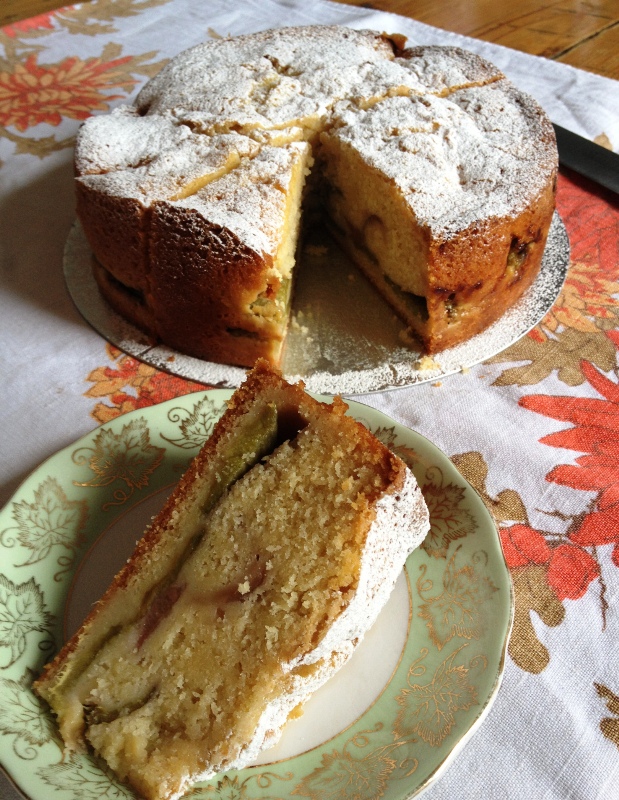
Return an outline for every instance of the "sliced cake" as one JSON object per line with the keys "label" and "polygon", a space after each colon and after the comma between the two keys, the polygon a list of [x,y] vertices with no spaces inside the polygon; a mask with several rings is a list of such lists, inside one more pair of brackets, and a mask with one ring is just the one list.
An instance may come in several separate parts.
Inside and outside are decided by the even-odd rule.
{"label": "sliced cake", "polygon": [[[291,270],[276,265],[282,251],[293,267],[301,211],[322,209],[325,225],[401,317],[417,344],[431,353],[456,345],[485,329],[519,300],[538,274],[553,213],[558,162],[554,132],[548,117],[533,98],[514,87],[497,68],[475,54],[454,47],[422,46],[404,49],[405,37],[333,26],[307,26],[279,29],[207,42],[179,54],[142,88],[131,107],[85,121],[76,142],[77,212],[94,255],[94,272],[104,297],[126,318],[180,352],[210,361],[251,366],[260,355],[277,365],[281,357]],[[168,193],[160,191],[169,176],[171,154],[190,153],[183,168],[199,177]],[[283,162],[297,152],[303,167],[275,183],[265,163],[287,175]],[[223,159],[223,173],[214,163],[228,145],[226,137],[236,137],[241,162]],[[152,181],[126,193],[131,170],[140,181],[147,172]],[[208,174],[210,183],[200,190],[200,174]],[[305,192],[302,185],[308,171],[312,172]]]}
{"label": "sliced cake", "polygon": [[221,771],[245,766],[277,739],[289,715],[350,656],[388,598],[408,554],[422,541],[429,527],[428,512],[413,475],[405,465],[360,424],[347,415],[341,399],[325,405],[308,396],[301,385],[289,385],[261,361],[233,397],[213,433],[100,602],[34,686],[55,712],[67,750],[91,747],[120,778],[149,800],[179,798],[192,783]]}

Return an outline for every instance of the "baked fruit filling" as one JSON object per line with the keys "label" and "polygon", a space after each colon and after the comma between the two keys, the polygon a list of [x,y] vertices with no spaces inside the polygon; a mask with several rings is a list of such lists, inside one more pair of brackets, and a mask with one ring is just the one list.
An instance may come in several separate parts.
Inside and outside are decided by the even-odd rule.
{"label": "baked fruit filling", "polygon": [[167,555],[169,562],[159,576],[154,575],[149,585],[132,596],[130,604],[116,610],[113,617],[100,626],[95,636],[90,635],[86,646],[81,647],[78,658],[73,658],[69,669],[63,669],[54,681],[51,698],[59,697],[58,705],[54,704],[63,738],[70,747],[75,748],[84,733],[83,705],[87,710],[87,716],[97,716],[96,703],[86,700],[88,693],[84,688],[89,661],[98,657],[103,652],[120,648],[121,633],[125,634],[132,625],[139,638],[146,638],[145,634],[153,629],[160,615],[153,610],[165,608],[170,602],[170,589],[181,565],[204,536],[206,519],[211,510],[234,482],[238,480],[259,460],[274,450],[279,436],[294,435],[294,430],[285,414],[279,415],[275,406],[267,405],[244,417],[239,423],[228,444],[222,448],[213,471],[203,483],[199,492],[185,508],[182,523],[182,534],[178,539],[178,551]]}

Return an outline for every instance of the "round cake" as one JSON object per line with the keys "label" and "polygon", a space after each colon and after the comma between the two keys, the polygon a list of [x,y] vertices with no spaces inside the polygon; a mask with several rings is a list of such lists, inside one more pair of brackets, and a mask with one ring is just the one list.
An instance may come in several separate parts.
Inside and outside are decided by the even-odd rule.
{"label": "round cake", "polygon": [[211,41],[181,53],[141,90],[133,104],[85,121],[76,142],[77,213],[94,256],[92,270],[103,295],[113,308],[153,338],[181,352],[214,362],[251,366],[260,356],[278,365],[287,330],[302,215],[322,219],[339,244],[388,301],[430,354],[467,340],[498,319],[528,289],[538,273],[554,209],[558,154],[552,125],[536,101],[516,88],[497,68],[476,55],[457,48],[433,46],[406,48],[404,37],[338,27],[316,26],[281,29]]}

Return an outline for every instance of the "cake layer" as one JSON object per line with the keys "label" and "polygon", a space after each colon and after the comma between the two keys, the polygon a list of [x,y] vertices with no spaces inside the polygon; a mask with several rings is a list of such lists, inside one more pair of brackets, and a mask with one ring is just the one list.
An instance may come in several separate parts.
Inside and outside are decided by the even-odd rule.
{"label": "cake layer", "polygon": [[149,302],[158,336],[168,344],[182,351],[186,340],[192,341],[192,355],[226,363],[253,364],[259,356],[278,363],[288,323],[292,273],[299,230],[301,199],[311,155],[308,143],[293,143],[280,147],[264,146],[253,159],[246,159],[235,170],[184,200],[154,203],[150,220],[151,262],[149,272]]}

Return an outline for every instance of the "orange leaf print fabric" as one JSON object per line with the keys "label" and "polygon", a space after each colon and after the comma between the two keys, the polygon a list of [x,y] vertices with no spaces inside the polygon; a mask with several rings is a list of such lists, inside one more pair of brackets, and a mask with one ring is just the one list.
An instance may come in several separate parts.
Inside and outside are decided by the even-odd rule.
{"label": "orange leaf print fabric", "polygon": [[603,198],[583,190],[578,179],[561,174],[559,178],[559,190],[557,196],[557,208],[569,232],[571,247],[571,263],[565,284],[557,301],[539,328],[531,333],[534,338],[545,339],[545,330],[555,333],[562,326],[585,332],[594,332],[611,319],[613,328],[619,314],[616,299],[612,296],[619,291],[617,268],[619,261],[619,210]]}
{"label": "orange leaf print fabric", "polygon": [[576,600],[585,595],[590,583],[600,574],[600,569],[596,560],[587,552],[581,548],[568,544],[561,544],[553,551],[548,568],[548,583],[554,590],[559,600],[570,599]]}
{"label": "orange leaf print fabric", "polygon": [[[548,579],[560,598],[576,599],[584,595],[589,583],[601,573],[595,554],[585,549],[606,545],[613,545],[612,562],[619,567],[619,384],[601,373],[591,363],[583,362],[581,368],[589,384],[601,397],[555,397],[544,395],[530,395],[522,398],[520,404],[527,409],[554,419],[571,423],[572,427],[548,435],[540,440],[543,444],[584,453],[575,459],[575,464],[559,464],[547,474],[546,481],[578,490],[597,493],[595,499],[589,503],[584,513],[573,518],[567,533],[567,541],[553,549],[549,562]],[[530,540],[524,548],[515,546],[523,537],[516,538],[512,533],[506,543],[506,555],[515,567],[521,554],[532,548]],[[619,331],[607,335],[619,350]],[[541,534],[531,529],[526,539],[533,539]]]}
{"label": "orange leaf print fabric", "polygon": [[55,126],[59,125],[63,117],[84,121],[94,111],[109,111],[109,101],[123,96],[104,94],[104,90],[119,85],[126,87],[128,80],[133,85],[137,82],[118,69],[132,60],[130,56],[106,62],[98,58],[90,58],[83,61],[75,57],[68,57],[58,64],[44,65],[37,64],[37,54],[31,54],[24,63],[16,63],[13,69],[0,72],[0,126],[17,128],[21,133],[40,123],[47,123]]}
{"label": "orange leaf print fabric", "polygon": [[557,196],[557,208],[569,231],[572,250],[572,260],[583,261],[599,265],[599,272],[615,274],[619,258],[619,239],[616,234],[619,226],[619,209],[616,202],[609,202],[609,198],[600,196],[582,185],[584,180],[575,175],[559,174],[559,190]]}
{"label": "orange leaf print fabric", "polygon": [[52,19],[54,15],[53,12],[48,12],[24,19],[3,27],[2,31],[7,37],[14,38],[29,32],[43,29],[52,30],[53,26]]}
{"label": "orange leaf print fabric", "polygon": [[546,564],[550,558],[550,549],[541,533],[527,525],[521,524],[516,524],[500,530],[501,543],[508,566],[512,569],[530,564]]}
{"label": "orange leaf print fabric", "polygon": [[514,525],[500,530],[500,537],[507,564],[512,571],[533,565],[544,566],[546,571],[546,580],[560,602],[566,599],[578,599],[585,594],[590,584],[600,573],[599,565],[593,556],[580,547],[565,543],[551,547],[541,532],[527,525]]}
{"label": "orange leaf print fabric", "polygon": [[107,422],[125,413],[208,388],[202,384],[159,371],[153,367],[121,352],[117,348],[107,345],[107,353],[114,365],[97,368],[89,374],[88,379],[92,385],[85,395],[100,399],[91,415],[99,422]]}

